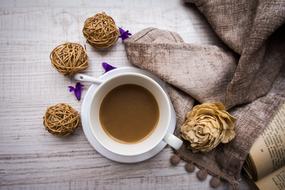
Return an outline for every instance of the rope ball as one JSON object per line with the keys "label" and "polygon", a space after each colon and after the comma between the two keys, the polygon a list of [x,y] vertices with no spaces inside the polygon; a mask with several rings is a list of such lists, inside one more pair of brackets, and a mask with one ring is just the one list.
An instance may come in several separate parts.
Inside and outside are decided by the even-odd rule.
{"label": "rope ball", "polygon": [[52,64],[58,71],[59,72],[65,75],[72,75],[81,71],[85,70],[88,66],[88,57],[85,50],[80,44],[76,43],[69,43],[69,42],[60,45],[53,49],[53,50],[50,55],[50,59]]}
{"label": "rope ball", "polygon": [[89,18],[85,21],[83,29],[83,34],[87,40],[87,42],[93,46],[98,49],[105,49],[114,45],[117,41],[120,33],[119,32],[118,27],[117,27],[113,18],[103,12],[101,13],[97,13],[96,15]]}
{"label": "rope ball", "polygon": [[80,117],[78,112],[69,105],[67,104],[61,103],[49,107],[46,111],[45,115],[43,118],[43,123],[46,129],[52,134],[59,136],[66,136],[74,132],[74,131],[80,124]]}

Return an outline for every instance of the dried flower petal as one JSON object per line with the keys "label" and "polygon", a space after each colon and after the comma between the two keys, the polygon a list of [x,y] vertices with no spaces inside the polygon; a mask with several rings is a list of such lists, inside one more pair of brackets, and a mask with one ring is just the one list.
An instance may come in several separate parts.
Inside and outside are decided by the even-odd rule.
{"label": "dried flower petal", "polygon": [[121,38],[124,42],[125,39],[130,38],[128,37],[132,35],[131,32],[130,34],[128,30],[125,31],[125,30],[119,27],[120,36],[118,37]]}
{"label": "dried flower petal", "polygon": [[104,68],[105,72],[105,73],[111,70],[115,69],[117,68],[105,62],[102,62],[102,67]]}
{"label": "dried flower petal", "polygon": [[73,92],[78,101],[80,101],[82,92],[84,85],[79,82],[77,82],[75,86],[76,87],[70,86],[68,86],[69,90],[69,92]]}

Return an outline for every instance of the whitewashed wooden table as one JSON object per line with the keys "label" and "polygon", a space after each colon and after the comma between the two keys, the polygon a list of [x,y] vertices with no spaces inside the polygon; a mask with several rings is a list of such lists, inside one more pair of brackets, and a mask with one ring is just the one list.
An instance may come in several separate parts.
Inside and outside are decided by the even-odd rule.
{"label": "whitewashed wooden table", "polygon": [[[49,54],[56,45],[66,41],[75,42],[86,44],[81,31],[85,19],[100,11],[104,11],[115,19],[118,26],[122,26],[133,33],[150,26],[178,32],[186,42],[201,44],[221,44],[203,17],[196,8],[185,4],[179,0],[150,0],[140,1],[128,0],[98,1],[86,0],[74,1],[44,0],[40,1],[34,0],[27,1],[21,0],[0,0],[0,113],[0,189],[125,189],[180,189],[210,189],[208,182],[199,182],[196,178],[195,173],[189,174],[185,172],[183,161],[176,167],[171,167],[168,160],[171,155],[171,149],[167,148],[150,160],[137,164],[128,165],[115,163],[106,159],[97,153],[89,144],[80,128],[72,136],[65,138],[54,137],[45,130],[42,124],[42,117],[46,109],[50,105],[62,102],[69,103],[79,111],[81,102],[77,101],[73,95],[68,92],[67,86],[76,83],[68,78],[61,75],[50,65]],[[101,62],[105,61],[118,67],[129,64],[126,57],[123,44],[119,41],[116,46],[106,53],[100,53],[93,50],[88,44],[86,45],[90,64],[87,74],[98,76],[102,74]],[[218,189],[227,189],[226,185]],[[243,182],[243,189],[248,187]],[[211,180],[208,175],[207,181]]]}

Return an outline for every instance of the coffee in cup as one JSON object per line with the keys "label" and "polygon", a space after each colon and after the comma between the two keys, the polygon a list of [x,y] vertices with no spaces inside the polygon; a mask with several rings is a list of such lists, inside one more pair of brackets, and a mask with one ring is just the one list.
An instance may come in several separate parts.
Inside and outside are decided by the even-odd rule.
{"label": "coffee in cup", "polygon": [[154,130],[158,122],[159,116],[159,111],[158,104],[153,94],[143,87],[138,85],[132,84],[125,84],[114,88],[104,97],[102,102],[100,106],[99,117],[101,125],[105,132],[113,139],[122,143],[137,143],[143,140],[149,136]]}

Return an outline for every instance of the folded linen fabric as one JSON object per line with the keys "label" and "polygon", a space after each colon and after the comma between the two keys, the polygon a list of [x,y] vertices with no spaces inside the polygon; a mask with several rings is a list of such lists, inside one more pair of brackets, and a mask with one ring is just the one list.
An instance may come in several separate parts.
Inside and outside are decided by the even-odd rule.
{"label": "folded linen fabric", "polygon": [[195,153],[183,146],[177,153],[186,161],[193,162],[199,167],[205,169],[214,176],[225,179],[237,189],[242,165],[253,143],[266,127],[277,110],[279,106],[285,102],[285,15],[285,1],[270,0],[266,1],[249,1],[243,0],[239,1],[231,0],[227,1],[219,0],[203,1],[192,1],[204,15],[218,36],[229,48],[206,45],[187,44],[177,33],[153,28],[144,29],[125,41],[125,45],[128,58],[132,64],[154,73],[169,84],[169,93],[177,114],[177,123],[176,134],[180,136],[180,127],[187,112],[191,110],[195,100],[201,103],[208,102],[222,102],[237,119],[236,126],[236,137],[231,143],[220,145],[212,151],[207,153]]}

